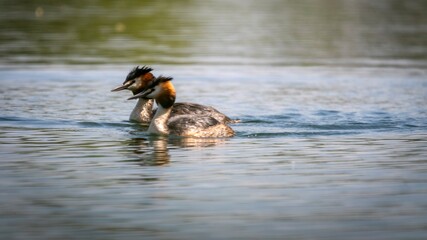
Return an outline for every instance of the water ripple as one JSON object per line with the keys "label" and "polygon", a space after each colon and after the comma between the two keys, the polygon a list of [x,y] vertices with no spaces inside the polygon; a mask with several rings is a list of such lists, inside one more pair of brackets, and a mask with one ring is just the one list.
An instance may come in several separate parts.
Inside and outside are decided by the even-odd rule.
{"label": "water ripple", "polygon": [[[407,232],[414,236],[414,232],[425,234],[426,217],[427,127],[425,99],[426,94],[425,75],[406,69],[395,70],[318,68],[259,67],[219,66],[169,66],[159,66],[161,73],[167,72],[176,77],[176,85],[180,101],[192,101],[212,106],[243,121],[231,125],[236,131],[236,136],[229,139],[206,139],[152,136],[146,133],[147,127],[127,120],[135,102],[125,101],[130,92],[112,93],[108,91],[124,77],[127,69],[92,69],[31,70],[22,75],[21,70],[8,70],[6,75],[0,74],[2,110],[0,117],[0,191],[2,195],[0,205],[0,223],[7,230],[0,233],[0,239],[27,239],[38,233],[41,239],[51,238],[90,237],[97,239],[122,239],[144,236],[154,239],[203,239],[210,235],[225,239],[236,238],[282,239],[284,235],[300,239],[343,239],[349,236],[385,239]],[[245,236],[234,235],[236,229]],[[195,237],[194,228],[202,234]],[[260,85],[259,76],[266,77]],[[406,239],[402,234],[394,239]]]}
{"label": "water ripple", "polygon": [[[422,125],[423,119],[417,119],[410,117],[406,117],[399,115],[395,115],[385,112],[368,112],[366,113],[344,112],[333,110],[321,110],[310,113],[304,113],[298,114],[294,113],[286,113],[279,115],[253,116],[243,116],[241,125],[235,125],[236,129],[242,132],[242,136],[259,137],[299,136],[315,136],[346,135],[359,134],[363,133],[403,131],[426,130],[425,125]],[[284,128],[288,131],[283,131]]]}

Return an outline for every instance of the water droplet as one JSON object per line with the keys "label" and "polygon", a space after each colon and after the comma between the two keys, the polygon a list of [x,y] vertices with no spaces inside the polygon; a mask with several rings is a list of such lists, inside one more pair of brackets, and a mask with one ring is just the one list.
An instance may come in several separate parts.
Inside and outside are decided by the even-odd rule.
{"label": "water droplet", "polygon": [[116,23],[115,27],[115,31],[120,33],[125,31],[126,29],[126,25],[120,22],[118,23]]}
{"label": "water droplet", "polygon": [[35,10],[35,17],[38,18],[42,18],[44,15],[44,10],[43,8],[39,6],[39,8],[38,6]]}

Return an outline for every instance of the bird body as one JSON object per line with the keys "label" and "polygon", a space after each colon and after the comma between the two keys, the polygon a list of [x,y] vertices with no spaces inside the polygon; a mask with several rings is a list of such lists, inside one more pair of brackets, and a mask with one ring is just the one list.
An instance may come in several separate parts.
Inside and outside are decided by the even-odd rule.
{"label": "bird body", "polygon": [[224,123],[219,121],[213,117],[208,115],[186,114],[176,115],[170,116],[173,110],[176,97],[176,90],[171,82],[172,78],[164,77],[159,77],[149,85],[145,90],[128,99],[143,98],[154,98],[158,106],[157,110],[150,123],[148,130],[149,133],[161,135],[172,135],[188,137],[231,137],[235,135],[233,129]]}

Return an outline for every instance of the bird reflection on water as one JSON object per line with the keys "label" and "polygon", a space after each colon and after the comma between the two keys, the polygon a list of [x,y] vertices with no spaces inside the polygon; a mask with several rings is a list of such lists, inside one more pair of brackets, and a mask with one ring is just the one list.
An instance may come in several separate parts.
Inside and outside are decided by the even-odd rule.
{"label": "bird reflection on water", "polygon": [[124,145],[125,147],[124,151],[126,151],[125,156],[130,160],[123,160],[126,162],[134,162],[142,166],[160,166],[168,164],[171,162],[171,156],[169,152],[170,149],[191,148],[198,148],[213,147],[224,143],[228,140],[224,138],[188,138],[178,137],[156,136],[150,136],[146,137],[137,137],[127,140]]}
{"label": "bird reflection on water", "polygon": [[126,141],[125,148],[126,153],[125,155],[131,159],[124,161],[130,162],[134,162],[142,166],[159,166],[167,164],[170,162],[170,157],[167,146],[167,139],[163,137],[159,137],[146,139],[147,138],[135,137],[137,138],[132,138]]}

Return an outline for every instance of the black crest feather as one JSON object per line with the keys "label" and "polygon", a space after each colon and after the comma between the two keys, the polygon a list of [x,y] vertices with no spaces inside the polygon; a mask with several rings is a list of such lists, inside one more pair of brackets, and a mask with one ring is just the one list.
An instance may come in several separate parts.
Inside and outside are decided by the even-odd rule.
{"label": "black crest feather", "polygon": [[145,66],[141,67],[138,66],[136,67],[130,71],[126,78],[124,82],[125,83],[130,80],[134,79],[144,74],[151,72],[153,69],[149,67]]}
{"label": "black crest feather", "polygon": [[153,81],[151,83],[147,88],[152,88],[163,82],[171,81],[174,79],[171,77],[166,77],[161,75],[159,76]]}

